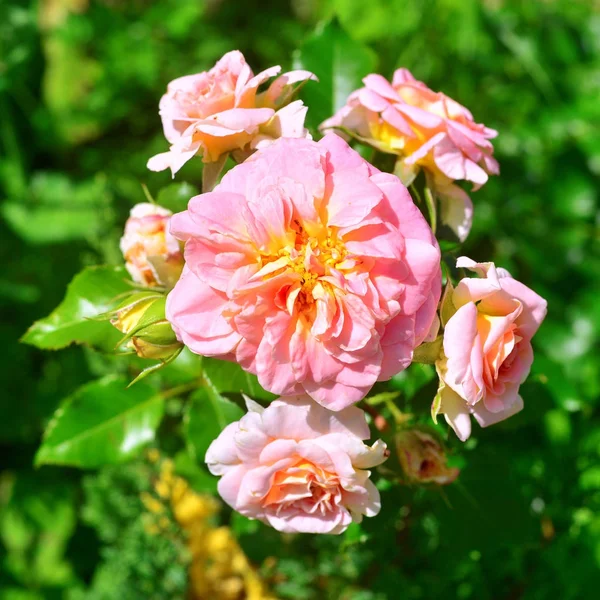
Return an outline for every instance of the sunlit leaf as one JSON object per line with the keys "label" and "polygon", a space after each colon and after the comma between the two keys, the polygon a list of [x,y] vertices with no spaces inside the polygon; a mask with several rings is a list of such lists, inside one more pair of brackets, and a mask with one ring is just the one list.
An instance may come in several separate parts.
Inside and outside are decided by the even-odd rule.
{"label": "sunlit leaf", "polygon": [[129,388],[127,378],[109,376],[82,386],[58,408],[45,433],[44,439],[35,459],[36,464],[56,464],[87,468],[95,468],[103,465],[120,463],[137,454],[142,447],[152,441],[163,414],[164,400],[154,389],[142,383]]}
{"label": "sunlit leaf", "polygon": [[197,390],[191,397],[185,417],[185,436],[189,450],[197,461],[203,461],[206,451],[210,445],[227,425],[241,418],[244,413],[238,405],[222,396],[210,385]]}
{"label": "sunlit leaf", "polygon": [[316,127],[324,120],[333,115],[335,111],[344,105],[350,93],[361,86],[361,79],[374,70],[378,59],[373,51],[354,40],[334,21],[319,27],[313,35],[307,39],[294,57],[294,67],[306,69],[316,74],[320,83],[309,83],[303,91],[302,96],[305,102],[310,108],[307,118],[310,124]]}
{"label": "sunlit leaf", "polygon": [[271,400],[276,398],[276,396],[264,390],[260,385],[256,376],[245,371],[236,363],[205,357],[202,360],[202,364],[205,375],[219,393],[244,393],[256,399]]}
{"label": "sunlit leaf", "polygon": [[113,308],[115,299],[124,292],[130,291],[132,287],[127,281],[128,275],[123,267],[99,266],[88,267],[78,274],[69,285],[66,296],[59,306],[47,317],[34,323],[21,340],[39,348],[57,350],[73,343],[90,345],[106,351],[112,351],[123,335],[107,321],[97,321],[92,318]]}

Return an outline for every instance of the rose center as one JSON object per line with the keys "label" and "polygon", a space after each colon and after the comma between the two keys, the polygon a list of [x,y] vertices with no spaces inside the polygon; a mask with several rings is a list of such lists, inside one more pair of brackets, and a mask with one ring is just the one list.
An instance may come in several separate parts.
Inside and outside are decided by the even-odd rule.
{"label": "rose center", "polygon": [[275,254],[262,254],[261,259],[261,268],[256,275],[265,280],[286,273],[291,274],[295,282],[291,283],[287,291],[286,304],[291,313],[294,308],[303,313],[309,313],[313,311],[315,301],[314,288],[320,283],[323,287],[328,288],[330,284],[322,278],[331,274],[332,269],[341,270],[355,266],[353,261],[348,262],[349,256],[343,242],[338,237],[336,231],[331,228],[326,229],[322,235],[310,236],[296,220],[294,229],[295,239],[293,245],[289,244],[283,247]]}
{"label": "rose center", "polygon": [[278,515],[281,510],[293,508],[312,514],[318,512],[322,514],[335,510],[341,498],[341,492],[339,478],[335,475],[309,462],[300,459],[297,464],[275,474],[270,491],[263,499],[263,506],[274,506]]}

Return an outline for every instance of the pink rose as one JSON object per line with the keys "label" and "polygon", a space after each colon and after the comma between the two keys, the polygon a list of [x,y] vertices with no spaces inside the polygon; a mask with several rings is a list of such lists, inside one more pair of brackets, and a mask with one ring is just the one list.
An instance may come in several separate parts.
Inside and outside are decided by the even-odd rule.
{"label": "pink rose", "polygon": [[282,70],[279,66],[272,67],[254,76],[243,55],[238,51],[232,51],[223,56],[210,71],[182,77],[169,83],[167,92],[161,99],[159,107],[165,136],[171,145],[170,151],[152,157],[148,162],[148,168],[154,172],[170,168],[173,175],[190,159],[197,154],[201,154],[205,163],[217,161],[225,153],[238,150],[250,150],[265,144],[277,137],[305,137],[309,135],[304,126],[306,108],[301,101],[289,103],[294,91],[293,85],[317,77],[306,71],[292,71],[279,76],[264,93],[257,94],[258,87]]}
{"label": "pink rose", "polygon": [[209,448],[205,459],[212,474],[221,476],[218,486],[219,494],[231,507],[247,517],[258,519],[282,532],[295,532],[339,534],[353,522],[360,522],[363,516],[375,516],[380,510],[379,492],[369,478],[371,468],[383,463],[387,455],[386,445],[379,439],[371,448],[362,442],[371,436],[363,412],[354,406],[335,414],[317,405],[307,395],[276,399],[265,409],[251,400],[247,400],[249,412],[239,421],[227,426]]}
{"label": "pink rose", "polygon": [[124,234],[120,242],[120,247],[126,262],[126,267],[135,282],[145,286],[161,286],[172,287],[179,278],[183,265],[183,256],[178,240],[169,233],[168,226],[172,212],[162,207],[149,203],[141,203],[136,205],[131,209],[130,216],[126,223]]}
{"label": "pink rose", "polygon": [[388,379],[410,364],[414,348],[426,339],[433,324],[441,289],[440,252],[430,229],[398,177],[379,172],[333,133],[317,143],[304,139],[281,139],[228,172],[214,191],[191,199],[187,211],[172,216],[171,232],[185,243],[186,268],[167,301],[167,316],[183,343],[196,353],[236,361],[247,371],[257,374],[261,386],[277,395],[307,394],[331,410],[339,410],[363,398],[376,381]]}
{"label": "pink rose", "polygon": [[547,302],[527,287],[514,279],[504,269],[496,269],[493,263],[477,263],[466,257],[460,257],[456,266],[467,268],[479,274],[483,278],[463,278],[452,293],[451,301],[456,311],[446,323],[443,340],[443,357],[436,363],[442,383],[432,410],[434,416],[440,411],[461,440],[465,441],[471,433],[470,414],[484,427],[500,422],[523,409],[523,401],[518,392],[520,385],[527,377],[533,360],[531,339],[544,319],[547,311]]}
{"label": "pink rose", "polygon": [[466,108],[440,92],[433,92],[423,83],[416,80],[407,69],[397,69],[391,85],[382,75],[371,74],[363,79],[365,86],[350,95],[345,106],[321,125],[321,129],[342,127],[383,151],[400,155],[396,172],[407,186],[412,182],[421,168],[425,169],[430,185],[442,199],[442,220],[453,228],[461,240],[465,239],[470,229],[472,216],[472,204],[467,194],[452,182],[459,180],[472,181],[476,190],[486,182],[489,174],[498,174],[498,162],[493,157],[493,147],[489,140],[497,135],[496,131],[474,122],[472,114]]}

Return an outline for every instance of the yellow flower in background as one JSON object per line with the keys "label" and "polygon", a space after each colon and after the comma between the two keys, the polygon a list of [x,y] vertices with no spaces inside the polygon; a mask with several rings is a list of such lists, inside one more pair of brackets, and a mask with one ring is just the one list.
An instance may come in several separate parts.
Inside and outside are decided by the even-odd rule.
{"label": "yellow flower in background", "polygon": [[142,495],[141,500],[154,519],[149,524],[148,531],[154,534],[165,533],[171,522],[164,524],[167,509],[171,511],[177,524],[185,534],[191,558],[189,574],[190,578],[190,597],[195,600],[277,600],[267,590],[265,585],[249,561],[229,528],[225,526],[216,527],[212,521],[219,511],[220,502],[211,496],[197,494],[184,479],[174,474],[174,465],[170,459],[161,460],[158,450],[149,450],[148,457],[151,463],[159,463],[159,475],[154,485],[155,495],[148,493]]}

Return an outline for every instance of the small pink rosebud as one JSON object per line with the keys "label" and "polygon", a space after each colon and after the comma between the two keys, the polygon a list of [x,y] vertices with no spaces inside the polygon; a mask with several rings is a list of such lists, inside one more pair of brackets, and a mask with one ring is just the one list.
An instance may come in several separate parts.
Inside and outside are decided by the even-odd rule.
{"label": "small pink rosebud", "polygon": [[447,466],[447,457],[443,446],[433,434],[416,428],[402,430],[396,434],[395,439],[399,462],[406,477],[409,482],[422,484],[431,483],[442,485],[446,485],[454,481],[460,472],[459,468],[451,468]]}
{"label": "small pink rosebud", "polygon": [[184,264],[183,255],[178,241],[170,233],[168,229],[172,213],[163,207],[149,203],[140,203],[133,207],[125,226],[125,233],[121,239],[120,246],[126,262],[126,267],[135,282],[147,287],[162,286],[172,288],[179,278]]}

